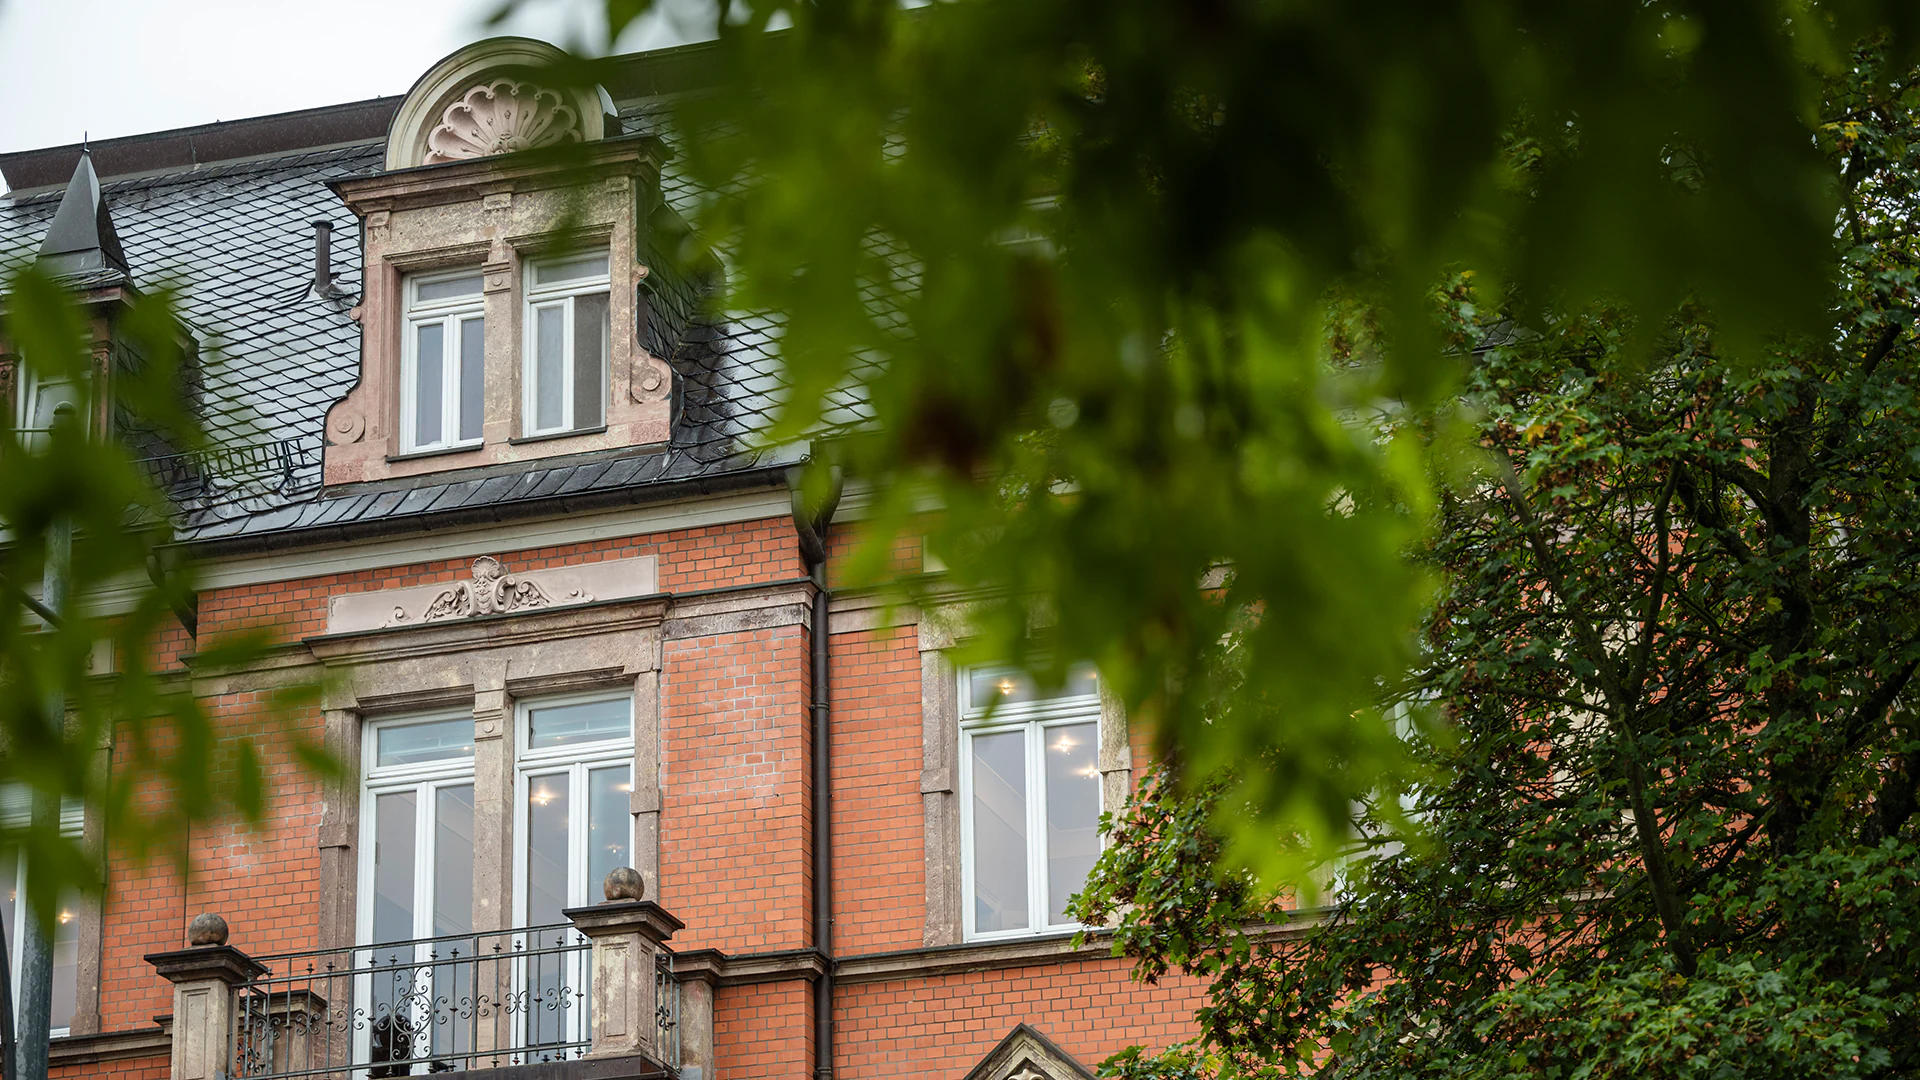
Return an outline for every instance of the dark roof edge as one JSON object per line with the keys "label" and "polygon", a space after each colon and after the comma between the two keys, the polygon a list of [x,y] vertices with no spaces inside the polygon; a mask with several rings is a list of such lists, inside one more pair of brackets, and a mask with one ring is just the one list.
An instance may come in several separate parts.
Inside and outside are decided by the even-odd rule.
{"label": "dark roof edge", "polygon": [[[401,103],[401,97],[384,97],[342,105],[329,106],[92,142],[87,145],[101,179],[179,170],[247,158],[257,158],[310,149],[384,139],[390,119]],[[0,155],[0,173],[15,196],[63,183],[72,175],[83,147],[81,143]]]}
{"label": "dark roof edge", "polygon": [[343,524],[281,530],[203,540],[186,539],[168,545],[200,560],[344,543],[373,538],[385,539],[465,527],[553,517],[661,502],[690,495],[701,496],[784,485],[791,461],[773,466],[761,466],[681,480],[643,482],[622,487],[563,496],[463,507],[438,513],[378,518]]}
{"label": "dark roof edge", "polygon": [[[400,95],[95,141],[88,144],[100,179],[183,170],[205,165],[386,139],[392,117],[405,99]],[[615,57],[605,88],[616,101],[629,102],[672,95],[712,85],[718,42],[707,41]],[[12,195],[30,194],[66,183],[73,173],[84,144],[67,145],[0,154],[0,174]]]}

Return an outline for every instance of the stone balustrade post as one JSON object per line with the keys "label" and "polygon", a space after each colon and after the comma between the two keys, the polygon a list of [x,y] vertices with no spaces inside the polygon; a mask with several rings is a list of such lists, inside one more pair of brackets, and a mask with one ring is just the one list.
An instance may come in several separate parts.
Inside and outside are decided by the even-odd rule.
{"label": "stone balustrade post", "polygon": [[725,956],[715,950],[707,949],[675,955],[675,977],[679,990],[678,1043],[680,1080],[711,1080],[715,1076],[713,1048],[713,1007],[720,966]]}
{"label": "stone balustrade post", "polygon": [[643,1055],[662,1065],[678,1065],[664,1060],[665,1049],[657,1045],[657,958],[665,942],[684,925],[654,902],[642,900],[643,884],[636,870],[623,867],[609,873],[604,884],[605,902],[562,912],[592,943],[591,1045],[587,1057]]}
{"label": "stone balustrade post", "polygon": [[233,1070],[234,989],[265,973],[266,969],[239,950],[227,945],[228,926],[218,915],[202,914],[189,924],[187,948],[145,955],[144,959],[174,985],[170,1080],[224,1080]]}

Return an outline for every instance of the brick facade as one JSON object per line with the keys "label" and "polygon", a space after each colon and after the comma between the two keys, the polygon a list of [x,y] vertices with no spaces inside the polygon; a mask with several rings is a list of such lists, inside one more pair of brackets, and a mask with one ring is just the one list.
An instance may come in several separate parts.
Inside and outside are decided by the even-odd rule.
{"label": "brick facade", "polygon": [[[808,625],[757,616],[753,586],[793,589],[804,575],[790,520],[777,517],[559,546],[470,550],[448,535],[445,558],[209,591],[200,599],[201,634],[268,622],[281,628],[290,663],[307,655],[303,640],[324,634],[327,597],[341,592],[457,581],[477,554],[493,554],[517,571],[642,554],[655,555],[670,622],[660,653],[660,869],[653,895],[688,926],[672,942],[677,950],[721,949],[731,962],[804,953],[812,944]],[[918,634],[908,610],[899,625],[862,625],[830,634],[835,954],[843,969],[886,956],[892,970],[842,976],[834,997],[836,1077],[962,1076],[1018,1023],[1030,1023],[1087,1066],[1132,1043],[1162,1046],[1188,1036],[1201,987],[1179,977],[1150,988],[1131,981],[1124,962],[1082,954],[983,962],[979,970],[955,970],[955,948],[923,950],[928,906],[922,804],[922,667]],[[167,860],[112,862],[98,1003],[102,1033],[148,1032],[171,1007],[170,989],[140,957],[179,945],[185,919],[203,910],[221,913],[233,927],[233,944],[255,956],[312,948],[318,943],[320,782],[300,771],[265,714],[266,688],[235,685],[211,701],[225,730],[260,740],[272,780],[272,811],[259,829],[232,824],[195,832],[186,882]],[[716,991],[713,1020],[716,1075],[730,1079],[812,1076],[812,997],[807,973],[775,971]],[[733,621],[673,623],[675,608],[720,589],[743,598]],[[164,1060],[115,1062],[114,1075],[165,1075]],[[316,708],[288,720],[315,739],[323,735],[323,713]],[[915,952],[938,957],[937,968],[915,972]],[[62,1076],[93,1075],[77,1064],[59,1069]]]}

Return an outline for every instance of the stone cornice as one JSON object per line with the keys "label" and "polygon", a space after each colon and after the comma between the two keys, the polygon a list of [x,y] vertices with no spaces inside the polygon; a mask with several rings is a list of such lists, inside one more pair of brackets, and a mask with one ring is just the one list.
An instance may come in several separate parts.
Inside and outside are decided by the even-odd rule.
{"label": "stone cornice", "polygon": [[162,977],[176,983],[205,980],[220,980],[236,986],[267,972],[266,968],[237,949],[227,945],[205,945],[144,955],[143,959]]}
{"label": "stone cornice", "polygon": [[165,1057],[170,1054],[172,1040],[169,1030],[156,1026],[151,1028],[54,1038],[49,1043],[49,1061],[54,1067],[83,1066],[140,1058]]}
{"label": "stone cornice", "polygon": [[[836,983],[865,983],[936,977],[964,973],[1112,958],[1112,931],[1095,931],[1087,942],[1075,947],[1072,934],[922,948],[835,958],[833,965]],[[825,969],[824,959],[816,949],[801,949],[732,955],[716,949],[696,949],[673,953],[674,977],[707,981],[723,987],[778,981],[813,980]],[[1320,922],[1315,913],[1304,913],[1298,921],[1282,925],[1249,928],[1249,935],[1259,942],[1300,935]]]}
{"label": "stone cornice", "polygon": [[560,154],[538,151],[402,169],[373,175],[332,181],[329,185],[356,214],[476,201],[489,194],[551,189],[657,167],[662,154],[659,139],[648,135],[635,135],[597,141],[571,148]]}

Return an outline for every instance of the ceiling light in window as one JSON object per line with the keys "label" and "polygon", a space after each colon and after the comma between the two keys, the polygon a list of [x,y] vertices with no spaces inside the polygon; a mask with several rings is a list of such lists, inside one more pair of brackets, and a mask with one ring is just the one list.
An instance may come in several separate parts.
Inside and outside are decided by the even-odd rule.
{"label": "ceiling light in window", "polygon": [[997,689],[1002,696],[1008,696],[1013,694],[1016,690],[1016,686],[1013,680],[1009,678],[1003,678],[997,685]]}

